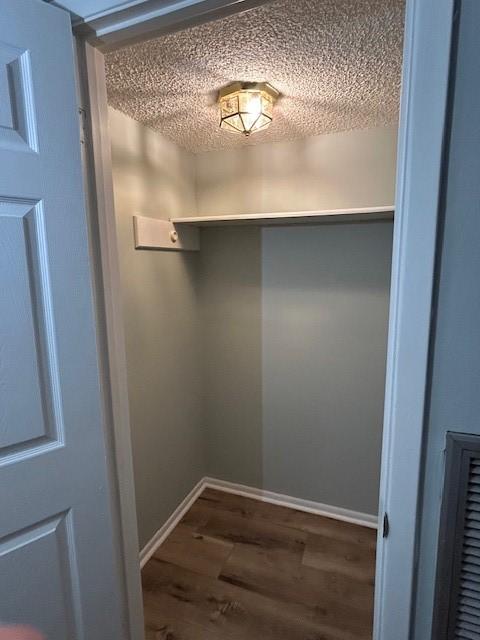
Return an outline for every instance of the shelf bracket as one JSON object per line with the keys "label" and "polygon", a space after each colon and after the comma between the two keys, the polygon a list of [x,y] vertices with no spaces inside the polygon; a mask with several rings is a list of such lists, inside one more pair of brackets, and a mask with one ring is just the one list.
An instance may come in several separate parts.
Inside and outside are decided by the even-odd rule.
{"label": "shelf bracket", "polygon": [[198,228],[190,227],[178,227],[170,221],[135,215],[133,217],[134,239],[136,249],[180,251],[198,251],[200,248],[200,234]]}

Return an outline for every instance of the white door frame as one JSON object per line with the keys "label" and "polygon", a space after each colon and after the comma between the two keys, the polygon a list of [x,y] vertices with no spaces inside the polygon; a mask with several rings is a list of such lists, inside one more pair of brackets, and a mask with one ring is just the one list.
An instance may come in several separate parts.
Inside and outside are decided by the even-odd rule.
{"label": "white door frame", "polygon": [[[411,631],[416,559],[417,511],[421,477],[421,457],[427,382],[436,240],[450,67],[450,54],[455,0],[407,0],[394,236],[380,504],[380,514],[388,513],[390,528],[389,538],[383,539],[380,526],[377,557],[374,640],[408,640]],[[143,617],[139,579],[138,549],[127,393],[126,366],[114,208],[103,50],[110,50],[146,37],[168,32],[261,3],[263,0],[173,0],[159,4],[156,0],[146,0],[129,16],[122,10],[89,25],[88,42],[78,35],[79,72],[83,89],[83,106],[87,113],[86,172],[98,310],[99,335],[103,337],[105,394],[111,407],[125,573],[132,640],[143,638]]]}
{"label": "white door frame", "polygon": [[122,3],[123,8],[103,13],[89,20],[87,29],[79,28],[79,33],[85,32],[90,43],[105,53],[134,43],[223,17],[267,3],[273,0],[140,0],[139,4],[128,4]]}
{"label": "white door frame", "polygon": [[95,301],[98,345],[104,410],[113,457],[112,472],[117,495],[111,497],[115,502],[122,549],[121,557],[124,585],[124,595],[127,609],[125,618],[128,626],[130,640],[144,640],[144,626],[139,557],[139,551],[128,396],[126,356],[118,251],[114,206],[110,139],[108,129],[108,108],[103,54],[82,39],[77,38],[78,93],[84,130],[82,137],[82,155],[89,227],[89,233],[93,286]]}
{"label": "white door frame", "polygon": [[417,513],[421,488],[422,449],[429,366],[429,352],[438,216],[440,206],[442,174],[455,0],[407,0],[402,91],[398,154],[387,368],[379,514],[388,514],[390,532],[385,540],[379,530],[377,553],[374,640],[406,640],[411,634],[415,584],[417,537]]}

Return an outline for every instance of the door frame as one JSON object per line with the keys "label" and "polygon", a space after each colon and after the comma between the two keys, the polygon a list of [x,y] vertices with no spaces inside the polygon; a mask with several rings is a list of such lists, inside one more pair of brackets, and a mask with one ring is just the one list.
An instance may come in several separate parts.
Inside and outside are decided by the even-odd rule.
{"label": "door frame", "polygon": [[148,39],[228,16],[273,1],[271,0],[140,0],[139,4],[127,6],[122,3],[123,7],[91,17],[87,25],[78,25],[76,30],[79,34],[84,33],[90,43],[104,53]]}
{"label": "door frame", "polygon": [[391,289],[379,511],[380,516],[388,515],[389,535],[384,539],[381,526],[378,534],[375,598],[374,640],[406,640],[412,636],[413,624],[419,519],[418,513],[422,482],[423,444],[427,400],[438,218],[441,204],[441,187],[451,67],[451,48],[456,0],[407,0],[404,43],[404,55],[397,167]]}
{"label": "door frame", "polygon": [[77,88],[78,92],[84,178],[90,249],[100,371],[105,420],[112,452],[112,470],[117,521],[120,536],[121,554],[120,560],[124,586],[125,616],[129,640],[144,640],[144,623],[139,558],[139,551],[128,391],[126,354],[117,239],[115,217],[110,139],[108,128],[108,110],[104,61],[104,56],[81,37],[76,36]]}
{"label": "door frame", "polygon": [[[407,640],[411,634],[415,583],[418,524],[417,515],[421,485],[423,432],[426,402],[437,227],[443,159],[455,0],[407,0],[398,152],[391,290],[379,515],[388,514],[389,534],[385,539],[380,526],[378,541],[375,598],[374,640]],[[76,29],[78,61],[82,106],[86,113],[85,176],[90,222],[93,271],[97,301],[97,318],[106,404],[110,407],[123,555],[131,640],[143,639],[143,615],[141,599],[133,472],[127,392],[127,375],[117,245],[103,52],[256,6],[270,0],[146,0],[141,4],[106,15]]]}

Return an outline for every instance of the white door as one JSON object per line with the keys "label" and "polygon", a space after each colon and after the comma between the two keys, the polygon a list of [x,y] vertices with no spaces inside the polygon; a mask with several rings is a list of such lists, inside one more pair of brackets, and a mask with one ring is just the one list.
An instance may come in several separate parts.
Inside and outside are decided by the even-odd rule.
{"label": "white door", "polygon": [[68,14],[39,0],[0,0],[0,625],[25,624],[37,629],[47,640],[118,640],[126,637],[123,627],[123,588],[114,551],[117,540],[113,523],[102,419],[81,168],[71,27]]}

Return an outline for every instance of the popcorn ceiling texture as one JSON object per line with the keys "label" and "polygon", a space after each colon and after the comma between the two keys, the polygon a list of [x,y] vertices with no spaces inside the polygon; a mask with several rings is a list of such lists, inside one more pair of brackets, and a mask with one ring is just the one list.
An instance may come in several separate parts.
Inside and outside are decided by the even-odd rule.
{"label": "popcorn ceiling texture", "polygon": [[[301,138],[333,132],[377,127],[396,123],[398,116],[402,55],[404,0],[276,0],[248,11],[172,34],[111,53],[106,56],[107,86],[110,105],[152,129],[160,131],[171,140],[193,153]],[[218,89],[234,80],[253,81],[268,81],[283,94],[275,106],[274,120],[268,129],[246,138],[220,129],[216,98]]]}

